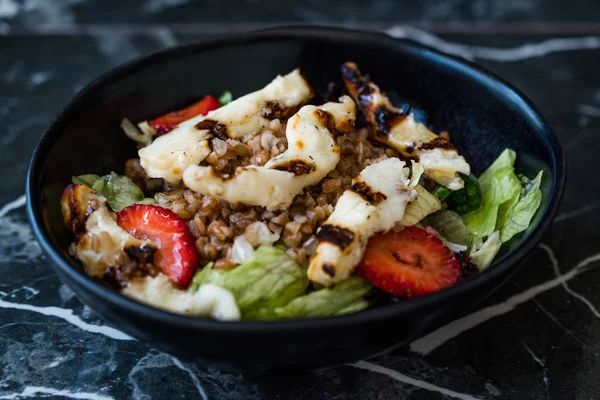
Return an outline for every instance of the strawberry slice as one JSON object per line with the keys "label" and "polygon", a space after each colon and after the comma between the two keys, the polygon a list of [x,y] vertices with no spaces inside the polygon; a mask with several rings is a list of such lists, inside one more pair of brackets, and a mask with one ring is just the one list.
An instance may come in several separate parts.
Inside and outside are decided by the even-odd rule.
{"label": "strawberry slice", "polygon": [[193,238],[186,223],[171,210],[156,205],[134,204],[123,209],[118,213],[117,224],[135,237],[142,240],[149,239],[156,243],[158,248],[154,256],[153,264],[157,267],[175,283],[184,288],[188,286],[198,268],[198,257]]}
{"label": "strawberry slice", "polygon": [[212,96],[208,95],[199,101],[186,108],[176,111],[171,112],[153,120],[149,121],[149,125],[160,133],[163,134],[169,132],[182,122],[199,115],[205,115],[209,112],[220,107],[220,103],[219,100]]}
{"label": "strawberry slice", "polygon": [[442,243],[434,234],[425,230],[412,226],[400,232],[391,231],[385,234],[376,236],[370,240],[363,258],[358,268],[358,273],[366,278],[374,285],[387,292],[404,297],[416,297],[431,293],[452,285],[458,280],[460,273],[460,263],[452,254],[449,248]]}

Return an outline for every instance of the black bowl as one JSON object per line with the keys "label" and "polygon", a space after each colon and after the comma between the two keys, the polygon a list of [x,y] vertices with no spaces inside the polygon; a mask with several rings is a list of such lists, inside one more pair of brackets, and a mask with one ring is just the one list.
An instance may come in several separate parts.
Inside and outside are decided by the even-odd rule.
{"label": "black bowl", "polygon": [[[471,307],[500,285],[530,253],[550,224],[559,204],[565,186],[565,159],[559,140],[533,106],[517,91],[495,76],[477,66],[406,40],[397,40],[383,34],[324,28],[294,27],[257,32],[179,47],[156,53],[116,69],[102,76],[76,96],[45,132],[32,158],[27,183],[28,215],[36,236],[56,272],[81,300],[108,321],[130,335],[171,354],[232,370],[247,372],[261,372],[283,367],[313,367],[353,361],[405,344]],[[542,205],[529,230],[509,243],[493,265],[481,274],[435,294],[403,303],[386,305],[352,315],[318,319],[266,322],[221,322],[172,314],[133,301],[85,275],[78,264],[66,251],[72,237],[63,224],[59,203],[60,192],[70,181],[72,175],[121,171],[125,160],[136,155],[135,146],[120,132],[119,123],[123,116],[137,122],[185,105],[206,93],[217,94],[227,89],[238,95],[258,89],[279,74],[286,73],[299,66],[317,90],[324,90],[329,81],[340,81],[339,64],[352,59],[385,90],[398,92],[407,101],[425,110],[435,128],[448,130],[476,173],[480,173],[505,147],[512,147],[518,154],[517,171],[531,177],[540,169],[544,170]]]}

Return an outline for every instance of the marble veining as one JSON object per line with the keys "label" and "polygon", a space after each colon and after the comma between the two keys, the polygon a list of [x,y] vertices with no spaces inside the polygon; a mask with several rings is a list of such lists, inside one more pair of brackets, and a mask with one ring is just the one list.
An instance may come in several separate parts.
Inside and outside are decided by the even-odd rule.
{"label": "marble veining", "polygon": [[[411,343],[409,348],[413,351],[423,354],[427,354],[457,335],[492,318],[505,314],[513,310],[517,306],[527,301],[544,292],[552,289],[574,278],[579,274],[593,268],[600,259],[600,253],[587,257],[581,261],[565,274],[557,274],[557,277],[530,288],[523,292],[509,298],[504,302],[487,307],[456,320],[445,326]],[[555,262],[555,258],[551,249],[546,244],[541,244],[540,247],[548,252],[551,263]]]}
{"label": "marble veining", "polygon": [[486,60],[498,62],[512,62],[526,60],[531,58],[540,57],[556,52],[600,49],[600,37],[596,36],[569,38],[554,38],[534,43],[526,43],[513,48],[497,48],[467,45],[447,41],[442,39],[438,36],[423,30],[408,26],[396,26],[385,31],[390,35],[394,37],[411,39],[449,54],[457,55],[469,60]]}
{"label": "marble veining", "polygon": [[[595,378],[600,371],[597,336],[600,299],[598,288],[600,182],[589,177],[589,165],[595,161],[600,143],[600,79],[596,76],[600,39],[596,32],[556,37],[515,34],[478,37],[466,34],[439,35],[407,25],[406,14],[419,23],[449,19],[464,22],[465,15],[509,24],[520,15],[544,21],[552,7],[529,0],[522,2],[428,2],[413,14],[398,12],[396,3],[384,0],[366,14],[357,13],[354,3],[340,5],[335,14],[308,1],[301,1],[284,17],[302,21],[350,24],[358,18],[373,21],[388,17],[388,35],[412,39],[445,52],[481,63],[523,90],[536,103],[562,139],[569,157],[569,185],[561,211],[541,244],[521,270],[474,311],[412,342],[408,348],[392,349],[367,361],[288,376],[250,378],[188,363],[151,349],[102,321],[87,307],[52,273],[26,221],[22,191],[27,162],[43,128],[77,90],[108,68],[160,49],[202,38],[198,32],[223,33],[238,26],[234,14],[231,22],[194,6],[190,0],[137,0],[117,6],[112,14],[92,0],[0,0],[0,121],[5,128],[0,134],[0,177],[5,186],[0,195],[0,333],[0,399],[42,398],[105,399],[216,398],[220,399],[439,398],[573,398],[594,398],[600,390]],[[266,1],[240,2],[235,9],[256,9],[259,16],[277,13]],[[247,23],[241,22],[239,28],[269,24],[248,14]],[[198,29],[177,25],[193,14]],[[548,84],[560,81],[560,95],[549,95]],[[115,19],[120,15],[134,16],[139,23]],[[33,32],[34,36],[12,33]]]}

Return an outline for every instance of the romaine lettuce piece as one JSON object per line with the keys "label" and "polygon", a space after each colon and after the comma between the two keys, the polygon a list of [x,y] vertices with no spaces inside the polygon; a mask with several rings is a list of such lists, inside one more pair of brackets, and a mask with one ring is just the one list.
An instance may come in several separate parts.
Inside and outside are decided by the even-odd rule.
{"label": "romaine lettuce piece", "polygon": [[544,171],[540,171],[534,180],[527,182],[517,202],[508,210],[505,223],[503,223],[500,229],[500,239],[503,243],[511,239],[514,235],[527,229],[534,215],[541,203],[542,194],[540,188],[541,181]]}
{"label": "romaine lettuce piece", "polygon": [[368,307],[369,303],[363,298],[372,288],[371,284],[367,281],[361,278],[354,276],[338,283],[332,288],[321,289],[296,298],[284,306],[273,309],[264,309],[257,313],[256,319],[280,319],[297,318],[320,317],[344,314],[359,311]]}
{"label": "romaine lettuce piece", "polygon": [[[499,157],[479,178],[480,185],[483,192],[482,208],[479,210],[464,216],[465,225],[474,238],[482,239],[488,236],[496,230],[499,211],[502,206],[503,211],[502,218],[504,218],[504,209],[514,201],[514,197],[520,193],[521,187],[519,180],[515,174],[513,166],[514,160],[514,152],[508,148]],[[504,205],[507,201],[510,204]]]}
{"label": "romaine lettuce piece", "polygon": [[500,240],[500,235],[498,231],[495,231],[489,235],[485,241],[476,240],[471,249],[469,257],[470,261],[477,266],[482,271],[490,265],[498,252],[502,244]]}
{"label": "romaine lettuce piece", "polygon": [[482,192],[486,192],[490,188],[492,180],[497,174],[500,169],[508,167],[513,167],[516,159],[516,154],[513,150],[506,148],[498,157],[488,168],[485,172],[482,173],[478,179]]}
{"label": "romaine lettuce piece", "polygon": [[194,288],[206,283],[211,283],[229,290],[233,294],[244,318],[255,319],[258,312],[263,309],[272,310],[285,305],[295,298],[304,294],[309,282],[306,274],[306,270],[301,267],[283,250],[269,246],[261,246],[253,254],[250,260],[229,271],[215,269],[206,267],[195,275],[193,282]]}
{"label": "romaine lettuce piece", "polygon": [[401,225],[406,226],[411,226],[416,224],[428,215],[441,209],[441,202],[435,196],[430,193],[420,185],[416,185],[415,190],[417,191],[418,197],[407,205],[404,216],[400,222]]}

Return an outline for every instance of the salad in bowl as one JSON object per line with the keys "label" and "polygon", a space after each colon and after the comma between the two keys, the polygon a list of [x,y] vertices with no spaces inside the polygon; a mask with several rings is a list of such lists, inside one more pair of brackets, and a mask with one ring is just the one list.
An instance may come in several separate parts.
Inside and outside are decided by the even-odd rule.
{"label": "salad in bowl", "polygon": [[342,64],[339,82],[330,83],[327,93],[317,94],[298,69],[276,78],[262,89],[235,99],[228,91],[218,98],[208,95],[186,108],[135,124],[124,118],[120,126],[138,148],[139,157],[126,161],[123,176],[113,172],[103,176],[92,174],[76,176],[61,194],[61,209],[65,224],[75,237],[68,250],[81,264],[86,274],[109,284],[128,297],[174,313],[225,320],[267,320],[320,317],[356,312],[384,302],[405,301],[447,288],[490,266],[502,245],[527,228],[541,202],[541,171],[534,177],[519,176],[514,167],[516,153],[510,149],[499,149],[498,156],[478,178],[445,130],[436,133],[427,124],[421,111],[394,101],[352,62]]}

